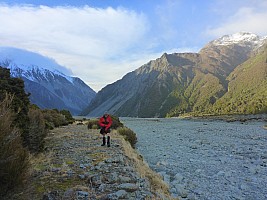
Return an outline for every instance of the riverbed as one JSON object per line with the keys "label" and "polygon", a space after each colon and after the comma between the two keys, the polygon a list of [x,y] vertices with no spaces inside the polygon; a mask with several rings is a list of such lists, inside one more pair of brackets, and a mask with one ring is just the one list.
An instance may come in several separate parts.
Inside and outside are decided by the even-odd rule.
{"label": "riverbed", "polygon": [[174,197],[179,197],[183,199],[207,199],[214,200],[221,199],[225,200],[230,199],[240,199],[262,200],[267,199],[267,130],[262,127],[267,123],[263,121],[235,122],[228,122],[221,120],[189,120],[173,118],[171,119],[152,119],[122,118],[121,121],[136,133],[138,138],[137,149],[152,169],[159,173],[170,186],[170,191]]}

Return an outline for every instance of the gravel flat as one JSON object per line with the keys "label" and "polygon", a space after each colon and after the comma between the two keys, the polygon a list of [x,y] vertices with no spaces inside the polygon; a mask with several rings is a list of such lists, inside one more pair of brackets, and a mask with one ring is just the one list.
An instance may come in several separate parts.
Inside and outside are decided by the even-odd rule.
{"label": "gravel flat", "polygon": [[221,120],[192,120],[170,119],[145,119],[123,118],[122,122],[136,133],[138,138],[137,149],[141,153],[152,169],[161,174],[166,182],[170,185],[170,189],[174,197],[179,197],[183,199],[205,199],[216,200],[218,199],[263,200],[267,199],[267,130],[263,128],[265,122],[256,121],[242,122],[233,122],[229,123]]}

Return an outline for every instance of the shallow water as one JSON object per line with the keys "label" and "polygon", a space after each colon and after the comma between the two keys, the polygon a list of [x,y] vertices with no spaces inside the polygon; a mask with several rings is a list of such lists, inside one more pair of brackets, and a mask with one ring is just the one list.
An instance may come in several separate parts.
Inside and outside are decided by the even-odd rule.
{"label": "shallow water", "polygon": [[166,119],[150,119],[122,118],[121,121],[136,133],[138,138],[137,148],[151,168],[163,175],[164,179],[170,186],[173,196],[182,196],[191,199],[267,199],[267,130],[263,129],[264,122],[255,121],[246,123],[234,122],[229,123],[221,120],[198,120]]}

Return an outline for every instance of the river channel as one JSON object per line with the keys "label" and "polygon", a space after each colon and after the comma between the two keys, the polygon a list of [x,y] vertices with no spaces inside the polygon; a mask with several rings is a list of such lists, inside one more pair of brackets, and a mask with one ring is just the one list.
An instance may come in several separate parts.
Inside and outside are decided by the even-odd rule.
{"label": "river channel", "polygon": [[267,199],[267,130],[262,127],[267,123],[262,121],[236,122],[228,122],[221,120],[189,120],[173,118],[169,119],[158,119],[122,118],[121,121],[136,133],[138,140],[136,148],[140,153],[152,169],[159,173],[170,186],[170,191],[174,197],[179,197],[183,199],[205,199],[213,200],[226,199],[262,200]]}

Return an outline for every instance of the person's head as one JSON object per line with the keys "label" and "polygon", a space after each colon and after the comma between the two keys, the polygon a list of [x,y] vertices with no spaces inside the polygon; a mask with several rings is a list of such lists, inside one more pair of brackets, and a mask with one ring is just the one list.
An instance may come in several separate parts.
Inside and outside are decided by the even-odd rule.
{"label": "person's head", "polygon": [[108,116],[108,112],[106,110],[104,113],[105,118],[106,117]]}

